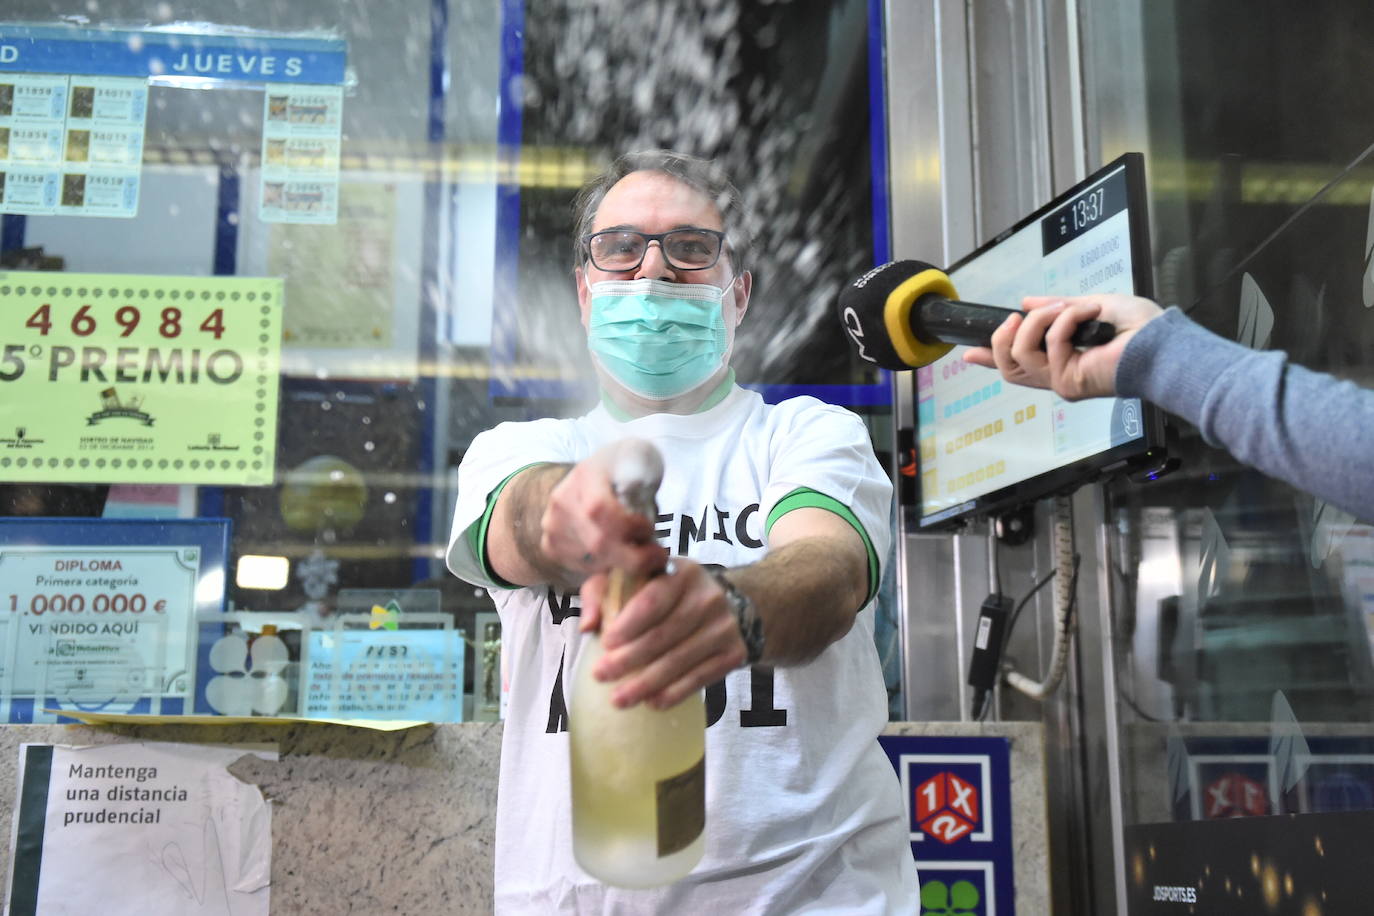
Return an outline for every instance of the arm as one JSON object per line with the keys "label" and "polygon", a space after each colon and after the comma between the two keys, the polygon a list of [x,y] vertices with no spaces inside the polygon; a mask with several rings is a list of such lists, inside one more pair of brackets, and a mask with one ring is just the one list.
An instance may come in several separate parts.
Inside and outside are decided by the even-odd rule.
{"label": "arm", "polygon": [[491,513],[491,521],[485,541],[486,559],[492,571],[507,583],[520,586],[544,583],[556,585],[566,590],[575,587],[579,578],[574,570],[562,569],[539,549],[542,531],[542,520],[551,490],[571,471],[571,464],[540,464],[519,472],[503,488]]}
{"label": "arm", "polygon": [[645,573],[661,568],[665,553],[654,541],[652,520],[627,511],[612,489],[610,472],[622,443],[613,443],[578,464],[541,464],[525,469],[506,482],[493,509],[485,543],[486,557],[494,574],[512,585],[550,584],[574,590],[591,572],[615,567]]}
{"label": "arm", "polygon": [[1284,352],[1255,351],[1208,332],[1172,309],[1162,319],[1147,326],[1125,352],[1117,370],[1116,387],[1123,396],[1145,398],[1195,424],[1209,443],[1225,447],[1238,459],[1368,521],[1374,521],[1374,402],[1374,391],[1291,364]]}
{"label": "arm", "polygon": [[[676,557],[672,572],[652,579],[628,602],[602,636],[607,652],[595,673],[602,681],[628,676],[612,695],[616,703],[627,707],[643,700],[658,709],[673,706],[692,692],[712,683],[745,663],[745,647],[723,590],[699,563]],[[760,664],[789,665],[806,663],[848,632],[870,593],[868,547],[851,523],[823,508],[800,508],[779,517],[769,533],[770,553],[759,562],[726,571],[727,578],[754,601],[766,633],[766,649]],[[607,578],[600,574],[587,581],[582,590],[584,630],[596,627]]]}
{"label": "arm", "polygon": [[[1348,382],[1291,365],[1283,352],[1251,350],[1203,329],[1174,308],[1165,313],[1147,299],[1110,295],[1071,298],[1027,297],[1025,317],[1014,315],[993,335],[992,348],[973,348],[963,357],[969,362],[1000,370],[1009,381],[1051,389],[1068,400],[1109,395],[1144,398],[1196,425],[1210,444],[1223,446],[1240,460],[1365,519],[1374,521],[1374,495],[1367,483],[1374,475],[1374,393]],[[1076,350],[1068,340],[1079,322],[1098,317],[1118,325],[1118,337],[1105,346]],[[1043,337],[1048,351],[1038,350]]]}
{"label": "arm", "polygon": [[[868,549],[854,527],[834,513],[818,508],[797,509],[779,518],[770,532],[770,553],[760,562],[727,572],[727,577],[753,599],[763,620],[767,643],[763,662],[776,665],[793,665],[808,662],[849,631],[857,614],[867,602],[870,592]],[[811,609],[812,613],[800,613],[797,609]]]}

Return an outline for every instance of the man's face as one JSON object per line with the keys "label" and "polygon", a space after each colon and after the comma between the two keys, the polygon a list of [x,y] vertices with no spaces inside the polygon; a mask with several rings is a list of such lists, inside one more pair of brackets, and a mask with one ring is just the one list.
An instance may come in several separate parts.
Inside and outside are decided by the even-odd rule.
{"label": "man's face", "polygon": [[[721,215],[713,202],[691,187],[663,173],[644,171],[630,174],[612,186],[603,199],[593,221],[591,232],[614,228],[631,229],[650,234],[688,227],[724,230]],[[722,305],[727,331],[727,348],[732,347],[735,330],[747,308],[752,279],[747,271],[734,278],[730,252],[727,247],[713,267],[702,270],[678,270],[665,261],[659,242],[651,242],[639,267],[631,271],[610,272],[601,270],[588,262],[576,271],[582,325],[587,328],[591,306],[590,285],[607,280],[661,279],[671,282],[709,284],[726,290]]]}

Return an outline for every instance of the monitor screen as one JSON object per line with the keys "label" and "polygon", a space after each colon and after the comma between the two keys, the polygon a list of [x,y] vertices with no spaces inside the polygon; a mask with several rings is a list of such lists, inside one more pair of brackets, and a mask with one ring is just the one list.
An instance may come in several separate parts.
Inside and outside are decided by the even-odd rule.
{"label": "monitor screen", "polygon": [[[1052,392],[1005,383],[998,372],[964,363],[960,346],[939,360],[912,373],[915,388],[916,518],[921,528],[943,527],[976,515],[1008,509],[1073,487],[1143,455],[1158,456],[1161,437],[1158,412],[1136,400],[1102,398],[1069,403]],[[1126,153],[958,262],[947,270],[961,300],[1017,309],[1025,295],[1077,295],[1095,293],[1152,294],[1142,156]]]}

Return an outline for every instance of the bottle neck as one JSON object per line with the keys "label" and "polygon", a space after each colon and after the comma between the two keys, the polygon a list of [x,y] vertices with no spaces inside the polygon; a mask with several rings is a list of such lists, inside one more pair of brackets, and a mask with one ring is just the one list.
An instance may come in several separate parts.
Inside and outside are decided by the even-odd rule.
{"label": "bottle neck", "polygon": [[619,569],[612,569],[609,573],[607,589],[603,597],[601,611],[601,628],[603,629],[610,623],[623,607],[644,583],[645,578]]}

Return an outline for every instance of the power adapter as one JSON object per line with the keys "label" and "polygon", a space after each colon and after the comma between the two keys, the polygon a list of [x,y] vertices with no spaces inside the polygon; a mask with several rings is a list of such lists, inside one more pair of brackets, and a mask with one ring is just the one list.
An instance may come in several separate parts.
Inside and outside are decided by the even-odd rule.
{"label": "power adapter", "polygon": [[1013,606],[1011,598],[1001,594],[992,594],[987,597],[981,606],[976,628],[967,681],[973,689],[971,708],[972,721],[981,721],[989,697],[998,677],[1005,627]]}

